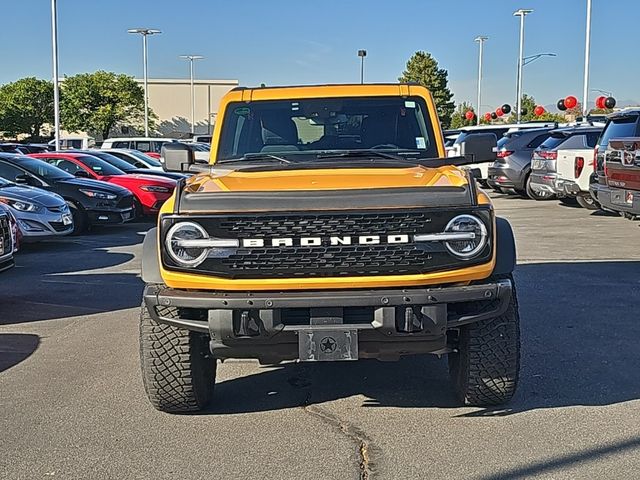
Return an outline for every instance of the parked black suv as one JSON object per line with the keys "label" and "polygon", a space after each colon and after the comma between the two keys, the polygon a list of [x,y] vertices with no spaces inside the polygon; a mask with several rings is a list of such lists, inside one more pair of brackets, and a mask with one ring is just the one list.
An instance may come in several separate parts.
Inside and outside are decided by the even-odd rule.
{"label": "parked black suv", "polygon": [[25,156],[0,153],[0,177],[7,179],[16,183],[25,184],[57,193],[67,201],[74,218],[74,234],[80,233],[93,225],[123,223],[134,218],[133,196],[129,190],[106,182],[83,178],[78,178],[54,166],[40,160]]}

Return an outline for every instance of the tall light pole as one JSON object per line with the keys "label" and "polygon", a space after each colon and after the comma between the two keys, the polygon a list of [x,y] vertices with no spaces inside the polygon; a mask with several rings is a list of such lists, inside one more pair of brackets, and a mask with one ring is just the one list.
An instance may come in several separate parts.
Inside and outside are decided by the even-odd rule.
{"label": "tall light pole", "polygon": [[54,124],[55,146],[57,152],[60,148],[60,108],[59,85],[58,60],[58,46],[57,23],[57,0],[51,0],[52,30],[52,52],[53,74],[54,98]]}
{"label": "tall light pole", "polygon": [[194,61],[202,59],[205,57],[198,55],[182,55],[178,58],[189,60],[190,66],[190,76],[191,98],[191,131],[192,135],[195,134],[195,100],[194,77]]}
{"label": "tall light pole", "polygon": [[479,61],[478,74],[477,97],[477,110],[476,115],[477,125],[480,125],[481,96],[482,70],[483,72],[483,52],[484,42],[489,38],[486,36],[477,36],[474,41],[479,43]]}
{"label": "tall light pole", "polygon": [[142,28],[136,28],[134,29],[129,29],[127,32],[131,34],[140,34],[143,38],[143,66],[144,88],[144,110],[145,136],[149,137],[149,116],[148,93],[148,54],[147,37],[150,35],[159,34],[162,32],[156,29]]}
{"label": "tall light pole", "polygon": [[360,79],[360,83],[363,84],[364,82],[364,59],[367,55],[367,51],[363,49],[359,50],[358,51],[358,55],[361,59]]}
{"label": "tall light pole", "polygon": [[591,22],[592,0],[587,0],[587,9],[586,28],[585,51],[584,76],[583,93],[583,118],[586,118],[589,110],[588,107],[589,77],[590,52]]}
{"label": "tall light pole", "polygon": [[517,121],[519,124],[521,120],[522,86],[522,71],[524,59],[524,24],[525,16],[533,12],[533,9],[519,9],[512,14],[520,17],[520,30],[519,53],[518,65],[517,80],[517,101],[516,105],[517,111]]}

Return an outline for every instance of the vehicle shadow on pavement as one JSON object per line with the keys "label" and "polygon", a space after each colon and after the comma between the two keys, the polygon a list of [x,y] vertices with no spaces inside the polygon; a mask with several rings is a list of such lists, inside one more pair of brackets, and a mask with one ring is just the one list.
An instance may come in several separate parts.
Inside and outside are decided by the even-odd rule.
{"label": "vehicle shadow on pavement", "polygon": [[[640,336],[640,282],[638,278],[640,262],[606,262],[568,263],[520,264],[516,272],[522,327],[522,369],[518,393],[508,405],[499,408],[475,409],[469,413],[467,408],[453,415],[461,417],[493,417],[540,409],[582,405],[599,406],[640,399],[640,377],[637,373],[640,357],[637,341]],[[432,407],[457,409],[460,405],[454,396],[447,374],[446,360],[426,356],[406,358],[396,363],[386,363],[373,360],[349,363],[287,364],[274,368],[266,368],[258,374],[221,381],[217,384],[216,401],[208,413],[222,414],[267,411],[316,404],[361,395],[367,398],[361,406],[372,407],[427,408]],[[219,366],[219,372],[234,365],[230,363]]]}
{"label": "vehicle shadow on pavement", "polygon": [[151,227],[151,223],[139,223],[100,229],[99,235],[94,232],[82,236],[62,238],[23,245],[16,257],[16,268],[3,274],[3,287],[0,296],[0,325],[5,325],[86,315],[132,308],[140,305],[143,287],[139,274],[139,263],[132,262],[131,266],[123,265],[134,260],[134,248],[138,250],[143,238],[143,233]]}
{"label": "vehicle shadow on pavement", "polygon": [[33,334],[0,333],[0,373],[22,362],[34,353],[39,346],[40,342],[40,336]]}

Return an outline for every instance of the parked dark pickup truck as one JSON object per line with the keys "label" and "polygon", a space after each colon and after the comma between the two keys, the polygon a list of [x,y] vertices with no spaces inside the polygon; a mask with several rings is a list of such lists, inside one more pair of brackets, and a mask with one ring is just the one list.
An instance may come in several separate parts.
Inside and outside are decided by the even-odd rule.
{"label": "parked dark pickup truck", "polygon": [[610,116],[600,138],[596,153],[595,171],[590,188],[590,192],[594,199],[600,203],[604,209],[617,212],[629,219],[640,218],[640,109],[632,109],[622,111]]}

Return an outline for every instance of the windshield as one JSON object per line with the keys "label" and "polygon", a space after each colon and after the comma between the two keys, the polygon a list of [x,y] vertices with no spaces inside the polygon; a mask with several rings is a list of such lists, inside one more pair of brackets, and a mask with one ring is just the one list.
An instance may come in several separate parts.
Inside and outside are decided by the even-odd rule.
{"label": "windshield", "polygon": [[615,138],[636,137],[638,116],[629,116],[614,119],[609,122],[602,133],[598,144],[603,147],[607,147],[610,139]]}
{"label": "windshield", "polygon": [[273,101],[260,101],[229,104],[226,111],[217,158],[221,160],[239,158],[249,154],[265,153],[282,156],[293,156],[297,154],[342,150],[378,149],[382,151],[412,151],[423,157],[431,158],[439,156],[425,101],[418,97],[355,97]]}
{"label": "windshield", "polygon": [[74,176],[59,168],[37,159],[25,159],[21,158],[19,162],[20,166],[31,173],[44,179],[53,181],[56,180],[68,178],[75,178]]}
{"label": "windshield", "polygon": [[98,152],[90,154],[96,157],[125,172],[130,171],[137,170],[136,167],[125,161],[111,154],[102,152]]}
{"label": "windshield", "polygon": [[80,161],[98,175],[102,176],[117,175],[122,175],[125,173],[123,171],[104,161],[99,158],[92,156],[86,155],[77,157],[79,161]]}
{"label": "windshield", "polygon": [[152,166],[156,167],[160,167],[163,165],[155,159],[140,152],[136,150],[132,150],[127,152],[129,153],[129,154],[141,160],[145,163]]}

